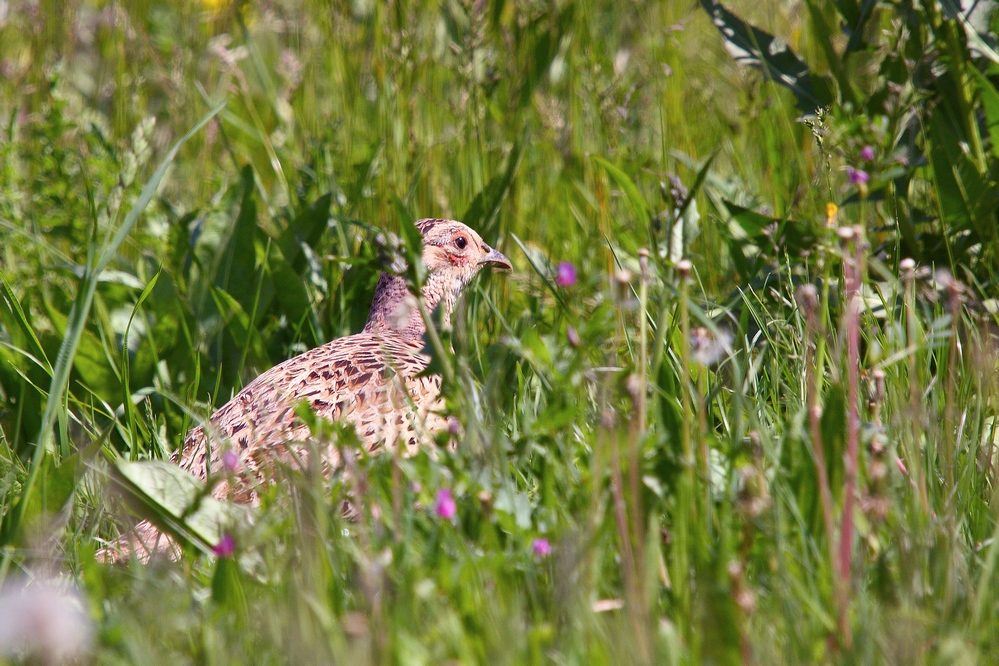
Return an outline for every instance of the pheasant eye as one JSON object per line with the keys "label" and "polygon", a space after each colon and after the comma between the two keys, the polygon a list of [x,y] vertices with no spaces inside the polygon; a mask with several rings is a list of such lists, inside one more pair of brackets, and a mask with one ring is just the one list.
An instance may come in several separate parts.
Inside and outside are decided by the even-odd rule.
{"label": "pheasant eye", "polygon": [[454,242],[456,247],[460,250],[466,249],[467,242],[466,238],[462,236],[458,236]]}

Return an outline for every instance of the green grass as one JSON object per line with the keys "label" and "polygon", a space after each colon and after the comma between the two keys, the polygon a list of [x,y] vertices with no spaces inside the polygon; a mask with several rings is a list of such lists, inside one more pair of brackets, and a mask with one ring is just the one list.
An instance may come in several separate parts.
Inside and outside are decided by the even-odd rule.
{"label": "green grass", "polygon": [[[800,95],[733,61],[704,7],[670,2],[174,3],[10,3],[0,33],[0,581],[55,578],[80,590],[94,626],[93,659],[100,663],[991,663],[999,657],[996,494],[999,397],[996,204],[999,178],[997,65],[969,52],[967,33],[933,4],[879,5],[852,53],[834,6],[767,2],[731,8],[809,62],[816,95],[830,81],[829,111],[800,123]],[[179,561],[98,565],[93,553],[134,521],[116,472],[122,462],[167,458],[191,428],[263,370],[306,349],[361,329],[381,265],[375,235],[425,215],[462,218],[512,259],[515,272],[478,277],[454,317],[454,381],[445,384],[448,407],[464,426],[458,444],[404,459],[356,454],[351,474],[325,481],[313,470],[284,470],[250,521],[235,528],[236,554],[215,558],[192,544]],[[446,522],[432,510],[440,488],[454,493],[458,516]],[[556,284],[558,262],[576,266],[575,285]],[[347,522],[339,507],[353,496],[361,519]],[[866,169],[869,183],[851,182],[847,166]],[[554,552],[536,555],[535,539],[548,539]],[[217,117],[180,142],[223,101]]]}

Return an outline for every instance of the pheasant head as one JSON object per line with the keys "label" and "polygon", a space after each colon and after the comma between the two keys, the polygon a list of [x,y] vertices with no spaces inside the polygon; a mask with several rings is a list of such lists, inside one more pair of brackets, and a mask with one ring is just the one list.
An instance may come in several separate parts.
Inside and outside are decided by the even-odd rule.
{"label": "pheasant head", "polygon": [[[452,311],[464,287],[487,265],[506,270],[513,270],[510,262],[503,254],[487,245],[475,231],[458,221],[442,219],[421,219],[415,224],[422,237],[423,247],[422,258],[427,270],[427,276],[421,294],[428,311],[434,311],[438,307],[442,308],[442,323],[449,325]],[[377,285],[365,332],[395,332],[405,337],[420,338],[426,331],[424,321],[409,292],[403,277],[383,272]]]}

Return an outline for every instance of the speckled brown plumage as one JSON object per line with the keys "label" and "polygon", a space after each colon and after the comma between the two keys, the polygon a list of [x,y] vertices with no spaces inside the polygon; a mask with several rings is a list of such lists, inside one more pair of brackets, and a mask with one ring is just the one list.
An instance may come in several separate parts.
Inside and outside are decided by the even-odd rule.
{"label": "speckled brown plumage", "polygon": [[[410,451],[444,425],[439,397],[440,376],[415,377],[425,368],[430,358],[420,352],[424,346],[421,339],[409,339],[393,333],[379,334],[364,332],[328,343],[286,361],[259,376],[211,417],[206,438],[206,426],[199,426],[189,433],[182,449],[174,457],[181,467],[201,478],[220,475],[223,451],[232,450],[238,457],[237,485],[231,489],[237,502],[254,503],[254,482],[267,483],[269,461],[289,458],[286,452],[290,446],[297,457],[307,457],[306,447],[294,445],[309,438],[309,428],[294,415],[297,403],[305,400],[319,418],[352,424],[363,445],[371,452],[384,444],[392,446],[401,441]],[[212,492],[218,499],[228,497],[230,488],[223,480]],[[324,464],[337,463],[336,447],[331,445],[324,457]],[[242,478],[251,473],[255,478]]]}
{"label": "speckled brown plumage", "polygon": [[[425,323],[403,278],[386,273],[380,277],[365,328],[361,333],[332,341],[283,362],[258,376],[211,416],[207,423],[193,429],[171,459],[199,478],[230,478],[215,485],[212,495],[254,505],[257,486],[269,483],[273,462],[307,456],[309,429],[296,415],[296,408],[304,400],[319,418],[352,424],[363,446],[372,451],[402,443],[410,453],[447,423],[441,413],[440,376],[417,376],[430,362],[424,353]],[[487,264],[510,270],[508,258],[486,245],[474,231],[458,221],[426,218],[416,223],[423,239],[423,258],[428,274],[421,296],[429,312],[439,307],[445,325],[463,288]],[[230,450],[236,454],[237,468],[235,475],[222,475],[223,453]],[[321,452],[325,471],[339,462],[335,441]],[[157,534],[148,523],[140,523],[135,532],[147,542]],[[123,550],[141,550],[133,546]]]}

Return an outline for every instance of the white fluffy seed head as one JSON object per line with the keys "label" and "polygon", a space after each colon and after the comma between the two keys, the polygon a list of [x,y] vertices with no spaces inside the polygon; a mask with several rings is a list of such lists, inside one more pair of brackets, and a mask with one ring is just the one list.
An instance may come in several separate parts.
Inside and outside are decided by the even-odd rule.
{"label": "white fluffy seed head", "polygon": [[36,660],[44,664],[61,664],[84,656],[90,649],[93,637],[93,624],[86,610],[85,602],[77,590],[70,586],[58,585],[53,582],[16,580],[5,585],[0,591],[0,652],[5,658]]}

